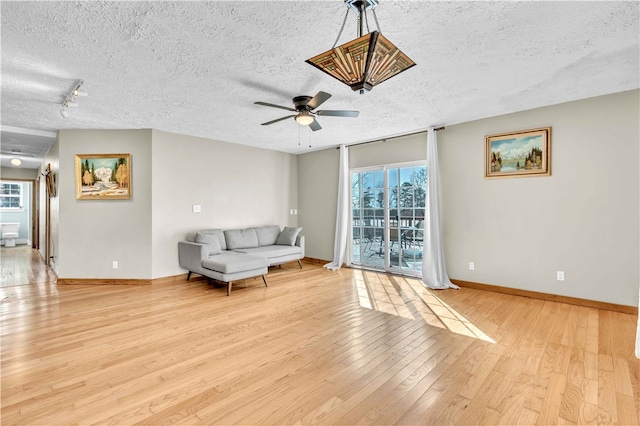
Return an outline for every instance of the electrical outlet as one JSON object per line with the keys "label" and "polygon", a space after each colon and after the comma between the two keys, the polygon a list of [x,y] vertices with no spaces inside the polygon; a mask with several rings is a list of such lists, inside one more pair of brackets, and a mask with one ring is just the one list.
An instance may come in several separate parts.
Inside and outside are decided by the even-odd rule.
{"label": "electrical outlet", "polygon": [[475,270],[475,266],[474,262],[469,262],[468,267],[470,271],[471,271]]}
{"label": "electrical outlet", "polygon": [[112,267],[113,269],[117,269],[118,267],[118,261],[113,261],[112,263]]}
{"label": "electrical outlet", "polygon": [[565,279],[564,271],[557,271],[557,280],[560,281],[564,281]]}

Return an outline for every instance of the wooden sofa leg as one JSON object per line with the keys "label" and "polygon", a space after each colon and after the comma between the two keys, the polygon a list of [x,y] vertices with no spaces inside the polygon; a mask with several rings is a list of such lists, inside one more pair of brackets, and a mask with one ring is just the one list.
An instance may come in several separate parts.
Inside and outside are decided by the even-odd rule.
{"label": "wooden sofa leg", "polygon": [[297,261],[299,265],[300,269],[302,269],[302,266],[301,261],[299,258],[298,261]]}
{"label": "wooden sofa leg", "polygon": [[228,283],[227,294],[227,296],[230,296],[230,294],[232,286],[232,282],[230,280]]}
{"label": "wooden sofa leg", "polygon": [[266,287],[268,287],[265,275],[262,275],[262,278],[264,283]]}
{"label": "wooden sofa leg", "polygon": [[186,279],[188,282],[190,278],[192,273],[193,272],[189,271]]}

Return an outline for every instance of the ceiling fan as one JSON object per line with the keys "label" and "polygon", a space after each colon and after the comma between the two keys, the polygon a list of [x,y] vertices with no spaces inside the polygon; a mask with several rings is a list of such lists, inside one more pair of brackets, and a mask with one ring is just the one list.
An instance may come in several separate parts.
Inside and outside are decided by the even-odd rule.
{"label": "ceiling fan", "polygon": [[320,91],[313,97],[307,96],[297,96],[292,99],[294,108],[263,102],[254,102],[254,104],[283,109],[298,113],[296,114],[283,117],[263,123],[261,125],[269,125],[292,117],[301,125],[308,125],[314,132],[322,128],[317,121],[315,116],[358,117],[359,111],[333,110],[323,110],[313,111],[317,108],[333,95]]}

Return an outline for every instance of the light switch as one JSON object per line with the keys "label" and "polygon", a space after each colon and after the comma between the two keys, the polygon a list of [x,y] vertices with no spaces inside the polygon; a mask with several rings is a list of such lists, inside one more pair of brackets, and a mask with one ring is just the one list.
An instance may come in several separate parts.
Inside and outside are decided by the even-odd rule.
{"label": "light switch", "polygon": [[200,213],[201,211],[201,205],[195,204],[192,207],[193,214],[194,213]]}

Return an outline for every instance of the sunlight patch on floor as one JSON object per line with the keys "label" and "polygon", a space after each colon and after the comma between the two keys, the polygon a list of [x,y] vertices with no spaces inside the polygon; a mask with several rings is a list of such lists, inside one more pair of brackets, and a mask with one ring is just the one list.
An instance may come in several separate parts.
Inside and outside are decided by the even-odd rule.
{"label": "sunlight patch on floor", "polygon": [[429,325],[450,330],[452,332],[492,343],[496,342],[465,317],[435,295],[433,290],[426,288],[419,279],[393,276],[366,270],[355,270],[354,276],[360,307],[415,320],[421,319]]}

